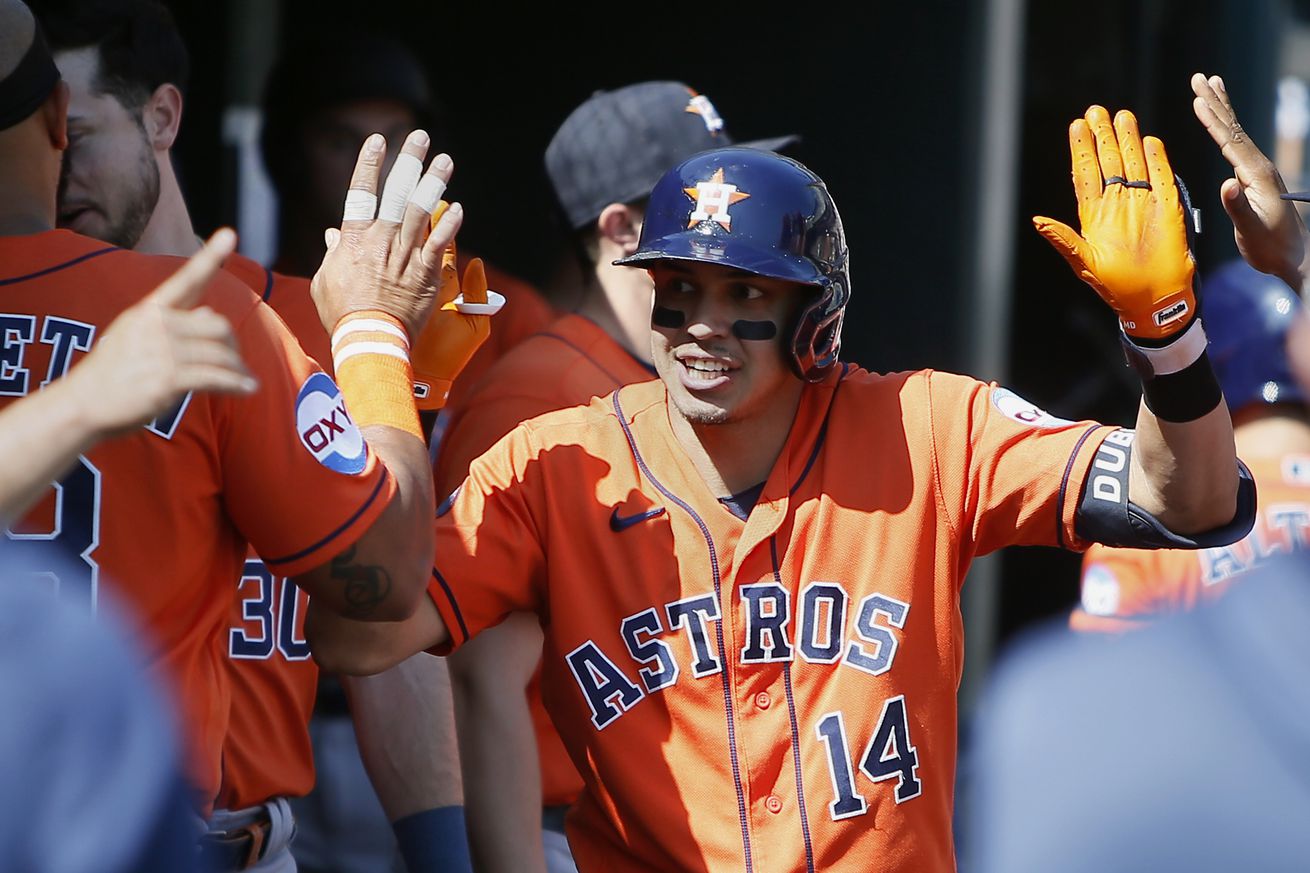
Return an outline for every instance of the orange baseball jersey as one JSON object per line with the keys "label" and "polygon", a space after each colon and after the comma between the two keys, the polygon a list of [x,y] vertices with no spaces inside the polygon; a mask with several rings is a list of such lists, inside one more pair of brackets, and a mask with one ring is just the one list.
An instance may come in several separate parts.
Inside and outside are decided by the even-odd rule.
{"label": "orange baseball jersey", "polygon": [[523,423],[477,460],[457,494],[439,509],[432,596],[457,646],[513,610],[537,611],[545,631],[542,696],[587,787],[567,820],[570,843],[581,870],[792,871],[948,871],[954,868],[951,823],[957,740],[956,695],[964,657],[959,592],[972,558],[1012,543],[1084,547],[1074,529],[1084,482],[1122,464],[1131,435],[1112,427],[1054,419],[1003,389],[931,370],[878,376],[846,364],[805,389],[788,441],[744,520],[707,488],[671,430],[665,387],[658,381],[628,386],[603,399]]}
{"label": "orange baseball jersey", "polygon": [[[462,406],[469,391],[478,383],[489,368],[512,348],[550,324],[556,317],[555,312],[537,290],[527,283],[488,264],[484,264],[489,288],[503,294],[506,298],[505,306],[495,317],[490,335],[469,361],[453,384],[445,408],[452,409]],[[458,259],[458,268],[461,277],[472,254],[460,251]]]}
{"label": "orange baseball jersey", "polygon": [[[221,748],[227,731],[231,689],[226,659],[234,583],[241,575],[249,543],[265,556],[272,572],[291,576],[313,568],[357,540],[392,498],[395,484],[349,420],[336,385],[303,352],[281,321],[235,278],[221,273],[211,284],[203,302],[232,321],[243,357],[261,385],[251,397],[193,396],[140,431],[94,447],[55,488],[56,496],[9,533],[10,547],[28,551],[35,561],[57,549],[85,571],[77,578],[58,578],[58,592],[94,606],[100,584],[113,587],[146,627],[149,659],[174,690],[191,750],[188,774],[205,812],[219,787]],[[37,389],[72,367],[119,312],[146,294],[182,264],[181,259],[138,255],[62,230],[27,236],[0,237],[3,301],[0,311],[0,405]]]}
{"label": "orange baseball jersey", "polygon": [[[226,643],[233,700],[223,751],[223,778],[215,804],[220,809],[242,809],[277,796],[303,796],[313,788],[315,773],[308,724],[316,697],[318,670],[305,640],[303,627],[308,598],[288,577],[272,574],[255,552],[251,550],[237,584],[237,594]],[[279,314],[306,352],[331,375],[331,343],[310,297],[309,280],[277,274],[244,255],[234,254],[224,264],[226,271],[239,278]]]}
{"label": "orange baseball jersey", "polygon": [[[465,478],[470,463],[518,424],[544,413],[586,403],[590,398],[606,395],[623,385],[654,378],[654,370],[630,354],[594,322],[582,316],[570,313],[518,346],[488,371],[459,408],[452,411],[452,418],[442,442],[435,469],[438,494],[447,495]],[[538,745],[544,806],[573,804],[583,784],[541,702],[540,667],[526,689]]]}
{"label": "orange baseball jersey", "polygon": [[1287,455],[1280,458],[1258,458],[1246,460],[1258,487],[1259,501],[1255,526],[1244,539],[1231,545],[1194,551],[1174,550],[1145,551],[1093,545],[1084,556],[1081,602],[1071,615],[1070,625],[1075,631],[1120,632],[1143,627],[1170,614],[1188,611],[1222,596],[1235,581],[1273,557],[1310,549],[1310,455]]}

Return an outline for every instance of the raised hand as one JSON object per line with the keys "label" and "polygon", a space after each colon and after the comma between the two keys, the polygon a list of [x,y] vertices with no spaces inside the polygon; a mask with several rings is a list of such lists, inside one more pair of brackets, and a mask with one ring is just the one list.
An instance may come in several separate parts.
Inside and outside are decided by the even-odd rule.
{"label": "raised hand", "polygon": [[1172,170],[1160,139],[1140,136],[1136,118],[1130,111],[1120,110],[1112,121],[1104,107],[1093,106],[1069,127],[1069,141],[1081,234],[1061,222],[1041,216],[1033,217],[1034,225],[1081,277],[1116,311],[1126,335],[1149,344],[1158,344],[1181,332],[1193,320],[1196,309],[1193,287],[1195,264],[1188,247],[1184,213]]}
{"label": "raised hand", "polygon": [[387,146],[380,134],[370,135],[361,150],[347,194],[341,229],[326,230],[327,253],[311,284],[311,292],[325,328],[330,334],[343,317],[353,312],[380,311],[399,319],[412,340],[420,334],[437,296],[442,251],[454,238],[464,215],[460,203],[451,204],[427,234],[431,217],[453,173],[453,163],[447,154],[437,155],[423,175],[423,163],[430,141],[425,131],[414,131],[408,136],[388,176],[379,205],[378,182]]}
{"label": "raised hand", "polygon": [[1301,286],[1300,269],[1305,252],[1306,227],[1294,206],[1280,197],[1287,189],[1273,162],[1257,147],[1238,122],[1222,78],[1195,73],[1191,79],[1194,112],[1234,170],[1234,177],[1224,181],[1220,189],[1220,199],[1233,224],[1236,243],[1243,258],[1255,269],[1281,278],[1299,292]]}

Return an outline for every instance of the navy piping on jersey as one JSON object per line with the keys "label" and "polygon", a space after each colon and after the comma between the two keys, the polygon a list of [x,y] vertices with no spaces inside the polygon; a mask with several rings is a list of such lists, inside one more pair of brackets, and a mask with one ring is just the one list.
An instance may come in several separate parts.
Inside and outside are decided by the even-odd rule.
{"label": "navy piping on jersey", "polygon": [[260,299],[266,303],[269,301],[274,284],[274,274],[268,267],[264,267],[266,278],[265,287]]}
{"label": "navy piping on jersey", "polygon": [[464,483],[462,482],[436,507],[435,518],[440,518],[447,514],[452,508],[462,490]]}
{"label": "navy piping on jersey", "polygon": [[[799,745],[800,739],[791,676],[791,663],[783,663],[783,670],[785,695],[787,701],[792,739],[792,750],[799,811],[806,861],[806,873],[815,873],[815,868],[811,835],[809,830]],[[782,587],[777,548],[777,538],[775,534],[770,540],[771,557],[776,585]]]}
{"label": "navy piping on jersey", "polygon": [[434,567],[432,570],[432,574],[443,590],[452,608],[460,630],[463,636],[463,641],[466,642],[471,638],[465,621],[462,615],[462,612],[450,587],[438,570]]}
{"label": "navy piping on jersey", "polygon": [[[716,629],[717,645],[720,662],[723,666],[722,677],[724,702],[731,766],[737,798],[746,872],[752,873],[753,867],[747,813],[735,738],[735,716],[729,677],[731,665],[727,658],[722,624],[729,619],[726,612],[721,616]],[[691,506],[668,490],[654,475],[644,460],[637,446],[619,399],[619,391],[612,393],[612,404],[630,448],[631,453],[639,468],[661,494],[688,514],[700,530],[707,546],[711,565],[716,602],[722,604],[720,571],[715,546],[707,526]]]}
{"label": "navy piping on jersey", "polygon": [[383,473],[374,490],[354,514],[333,531],[316,543],[296,553],[286,556],[274,558],[264,558],[265,564],[277,564],[293,562],[310,554],[326,545],[354,524],[366,511],[376,499],[385,484],[390,478],[391,473],[383,467]]}
{"label": "navy piping on jersey", "polygon": [[1065,504],[1067,487],[1074,463],[1082,447],[1086,441],[1101,425],[1093,425],[1079,439],[1071,453],[1062,477],[1057,504],[1057,545],[1062,548],[1066,547],[1063,528],[1063,508]]}
{"label": "navy piping on jersey", "polygon": [[[790,490],[789,494],[794,494],[798,491],[810,472],[817,459],[826,439],[832,404],[830,403],[813,449],[800,476]],[[848,374],[850,365],[843,364],[842,372],[838,379],[837,386],[834,386],[834,396],[837,389]]]}
{"label": "navy piping on jersey", "polygon": [[90,252],[73,259],[39,271],[21,276],[10,278],[0,279],[0,286],[15,284],[35,279],[79,264],[96,257],[112,252],[119,251],[119,247],[111,246],[106,248]]}

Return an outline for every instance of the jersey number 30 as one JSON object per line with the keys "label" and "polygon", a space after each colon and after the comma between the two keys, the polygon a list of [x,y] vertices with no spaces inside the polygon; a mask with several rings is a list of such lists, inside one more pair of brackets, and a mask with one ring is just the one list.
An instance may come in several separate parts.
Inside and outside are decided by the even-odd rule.
{"label": "jersey number 30", "polygon": [[[918,797],[923,787],[917,775],[918,754],[910,739],[904,694],[885,701],[874,733],[858,766],[858,770],[874,782],[896,778],[894,797],[897,804]],[[856,791],[855,776],[842,712],[838,711],[824,715],[816,726],[816,735],[826,745],[830,777],[836,798],[828,806],[832,820],[840,820],[864,814],[869,809],[865,797]]]}
{"label": "jersey number 30", "polygon": [[233,627],[229,635],[229,656],[236,659],[261,660],[273,657],[275,648],[289,661],[306,660],[310,655],[309,645],[297,632],[303,598],[298,587],[290,579],[273,576],[262,561],[251,559],[246,561],[242,576],[238,583],[243,598],[241,602],[242,618],[247,622],[259,622],[258,633],[248,633],[248,627]]}

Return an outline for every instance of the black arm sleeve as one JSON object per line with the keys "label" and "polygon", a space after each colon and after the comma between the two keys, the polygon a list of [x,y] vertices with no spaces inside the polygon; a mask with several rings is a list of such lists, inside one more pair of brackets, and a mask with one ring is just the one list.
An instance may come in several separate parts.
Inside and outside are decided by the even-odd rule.
{"label": "black arm sleeve", "polygon": [[1108,435],[1099,448],[1084,484],[1075,519],[1075,531],[1082,539],[1113,546],[1143,549],[1177,548],[1196,549],[1227,545],[1246,537],[1254,524],[1256,512],[1256,487],[1249,469],[1238,459],[1239,484],[1236,513],[1230,522],[1216,529],[1188,536],[1175,533],[1128,499],[1130,460],[1134,433],[1127,430],[1118,430]]}

